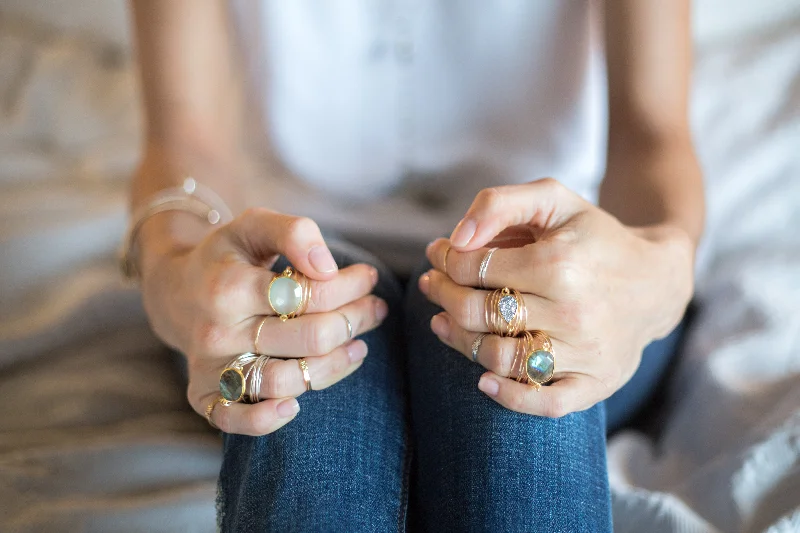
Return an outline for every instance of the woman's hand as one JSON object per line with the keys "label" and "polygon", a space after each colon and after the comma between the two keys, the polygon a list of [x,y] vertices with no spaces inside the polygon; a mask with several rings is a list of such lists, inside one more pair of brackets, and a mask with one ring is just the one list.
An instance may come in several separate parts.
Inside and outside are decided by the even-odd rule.
{"label": "woman's hand", "polygon": [[478,269],[488,246],[501,247],[492,256],[485,279],[489,288],[511,287],[522,292],[527,308],[527,330],[541,329],[553,339],[556,370],[552,384],[539,390],[509,378],[517,340],[491,335],[485,337],[478,353],[478,362],[490,371],[481,376],[478,388],[509,409],[526,413],[554,417],[589,408],[612,394],[631,378],[638,366],[643,348],[653,340],[667,334],[678,324],[693,293],[694,244],[684,231],[668,226],[628,227],[550,178],[526,184],[482,190],[449,240],[439,239],[428,247],[427,256],[435,268],[420,278],[420,290],[445,311],[433,317],[430,328],[445,343],[470,358],[476,333],[489,331],[483,311],[487,291],[470,288],[479,286]]}
{"label": "woman's hand", "polygon": [[[314,389],[322,389],[335,383],[357,370],[367,353],[367,345],[361,340],[350,341],[344,314],[353,326],[353,337],[377,327],[386,316],[388,309],[384,301],[370,294],[377,281],[377,270],[370,265],[358,264],[339,270],[315,223],[309,219],[285,215],[264,209],[250,209],[230,223],[209,234],[195,247],[160,255],[143,268],[142,287],[145,307],[153,329],[160,338],[186,355],[189,369],[188,399],[194,410],[203,416],[207,406],[218,396],[220,372],[236,355],[253,350],[257,327],[266,315],[258,346],[259,353],[286,358],[308,357],[307,363]],[[265,365],[260,397],[266,401],[251,405],[238,403],[213,409],[213,422],[225,432],[258,435],[272,432],[289,422],[300,409],[295,398],[306,391],[302,373],[296,359],[272,359]],[[268,286],[276,274],[269,270],[280,253],[311,281],[311,297],[307,312],[302,316],[282,322],[270,307],[267,296]]]}

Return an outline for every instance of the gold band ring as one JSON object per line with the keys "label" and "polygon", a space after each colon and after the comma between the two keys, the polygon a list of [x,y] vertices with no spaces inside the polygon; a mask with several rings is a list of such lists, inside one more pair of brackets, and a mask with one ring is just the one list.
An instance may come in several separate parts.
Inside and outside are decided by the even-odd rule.
{"label": "gold band ring", "polygon": [[307,363],[304,358],[299,358],[297,360],[303,375],[303,379],[305,383],[306,387],[306,391],[311,391],[312,389],[310,375]]}
{"label": "gold band ring", "polygon": [[215,429],[219,430],[220,428],[213,422],[212,418],[213,411],[217,404],[221,404],[224,406],[230,405],[230,403],[224,400],[221,396],[217,396],[205,409],[205,417],[210,426]]}
{"label": "gold band ring", "polygon": [[491,333],[506,337],[514,337],[524,330],[527,322],[527,310],[524,299],[521,293],[515,289],[505,287],[488,293],[485,300],[485,318],[488,329]]}
{"label": "gold band ring", "polygon": [[307,278],[303,274],[292,269],[292,267],[288,267],[271,281],[267,290],[268,301],[271,307],[282,321],[300,316],[306,311],[311,297],[311,286]]}
{"label": "gold band ring", "polygon": [[256,335],[254,341],[254,353],[259,354],[258,344],[260,339],[261,332],[264,325],[268,318],[268,317],[265,316],[258,325]]}
{"label": "gold band ring", "polygon": [[347,329],[347,339],[349,340],[353,338],[353,330],[352,325],[350,321],[346,315],[344,313],[340,311],[335,311],[338,313],[343,317],[346,323]]}
{"label": "gold band ring", "polygon": [[445,251],[444,256],[443,264],[444,274],[449,275],[447,271],[447,262],[448,256],[452,246],[448,245]]}

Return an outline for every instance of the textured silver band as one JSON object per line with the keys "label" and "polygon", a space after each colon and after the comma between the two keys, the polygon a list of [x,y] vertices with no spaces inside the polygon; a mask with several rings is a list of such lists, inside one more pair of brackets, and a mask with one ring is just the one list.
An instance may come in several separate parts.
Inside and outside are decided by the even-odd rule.
{"label": "textured silver band", "polygon": [[484,332],[479,334],[475,339],[472,344],[472,349],[471,353],[473,362],[477,362],[478,354],[481,344],[487,333]]}
{"label": "textured silver band", "polygon": [[489,263],[491,258],[493,254],[498,248],[495,247],[488,250],[482,259],[479,269],[479,285],[481,289],[486,289],[486,275],[488,268]]}

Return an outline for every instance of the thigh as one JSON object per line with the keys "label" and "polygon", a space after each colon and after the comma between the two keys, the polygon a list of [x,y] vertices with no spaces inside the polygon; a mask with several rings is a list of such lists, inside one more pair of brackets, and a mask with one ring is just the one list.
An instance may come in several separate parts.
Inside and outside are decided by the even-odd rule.
{"label": "thigh", "polygon": [[[390,314],[381,327],[362,336],[369,348],[368,356],[359,370],[339,383],[324,390],[305,393],[298,399],[301,409],[294,421],[270,435],[259,437],[224,435],[224,457],[219,484],[218,514],[222,532],[297,531],[392,531],[404,528],[407,490],[407,426],[402,358],[401,311],[401,288],[386,268],[380,268],[380,281],[375,292],[389,303]],[[375,261],[353,250],[331,245],[340,267],[354,262]]]}
{"label": "thigh", "polygon": [[523,415],[503,408],[477,389],[478,379],[485,370],[443,344],[430,332],[430,317],[442,310],[431,303],[416,289],[417,276],[411,278],[407,293],[406,314],[409,339],[408,362],[413,436],[416,447],[412,511],[422,530],[530,532],[611,531],[610,496],[606,468],[604,407],[601,403],[589,410],[554,419]]}

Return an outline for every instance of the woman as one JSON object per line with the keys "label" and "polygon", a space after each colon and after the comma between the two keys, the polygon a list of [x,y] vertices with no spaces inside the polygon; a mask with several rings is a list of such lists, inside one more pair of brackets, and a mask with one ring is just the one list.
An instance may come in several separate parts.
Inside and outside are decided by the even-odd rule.
{"label": "woman", "polygon": [[[218,512],[222,531],[382,531],[387,530],[610,531],[610,498],[605,466],[605,431],[622,425],[647,399],[674,352],[677,327],[691,296],[694,254],[703,226],[703,188],[687,121],[690,51],[689,2],[610,2],[603,7],[608,104],[597,99],[596,5],[586,2],[503,2],[488,8],[476,1],[449,3],[262,2],[258,13],[239,12],[235,26],[227,2],[133,1],[147,119],[146,153],[133,182],[132,208],[145,209],[190,174],[239,214],[230,224],[214,225],[178,208],[142,218],[131,258],[140,276],[146,309],[156,334],[187,357],[189,403],[225,434]],[[462,217],[448,239],[435,239],[424,252],[430,263],[414,276],[404,294],[389,268],[352,246],[327,244],[314,218],[247,205],[284,203],[274,198],[248,198],[237,165],[242,141],[235,113],[237,38],[249,59],[249,79],[265,109],[264,150],[281,161],[308,203],[338,206],[338,220],[348,220],[384,258],[415,236],[415,219],[400,210],[363,220],[362,206],[417,187],[441,203],[484,180],[472,203],[461,203]],[[263,354],[257,403],[221,401],[220,372],[232,363],[243,376],[254,364],[252,359],[230,360],[246,351]],[[282,311],[269,287],[290,265],[308,280],[307,310],[295,317]],[[549,385],[541,388],[517,354],[535,349],[552,359],[539,367]],[[601,177],[597,207],[574,191],[588,195]],[[430,240],[444,233],[441,227],[422,225]],[[269,193],[278,190],[280,179],[267,177]],[[605,136],[608,131],[605,161],[597,161]]]}

